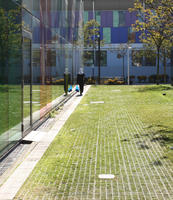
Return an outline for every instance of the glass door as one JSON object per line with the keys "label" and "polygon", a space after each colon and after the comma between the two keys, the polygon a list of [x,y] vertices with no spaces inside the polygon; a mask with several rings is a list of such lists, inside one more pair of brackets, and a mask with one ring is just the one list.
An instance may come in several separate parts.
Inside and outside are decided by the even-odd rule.
{"label": "glass door", "polygon": [[31,39],[24,37],[23,38],[23,132],[24,132],[32,126],[32,75],[31,58]]}

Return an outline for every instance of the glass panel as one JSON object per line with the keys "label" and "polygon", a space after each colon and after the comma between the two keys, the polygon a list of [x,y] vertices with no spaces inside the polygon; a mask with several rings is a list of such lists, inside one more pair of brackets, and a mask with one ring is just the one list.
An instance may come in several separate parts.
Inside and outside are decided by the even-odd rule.
{"label": "glass panel", "polygon": [[0,156],[9,150],[10,147],[20,139],[22,135],[21,132],[21,108],[22,104],[21,102],[22,98],[21,93],[22,95],[21,84],[22,64],[21,31],[21,9],[14,2],[10,1],[6,2],[4,1],[0,1],[0,117],[1,115],[0,122]]}
{"label": "glass panel", "polygon": [[23,107],[23,117],[24,117],[23,121],[24,127],[24,131],[28,129],[30,127],[31,123],[31,115],[30,117],[31,111],[31,94],[30,96],[31,90],[31,40],[26,38],[24,38],[23,41],[23,67],[24,79],[24,83],[23,100],[24,98]]}
{"label": "glass panel", "polygon": [[32,0],[27,1],[29,0],[22,0],[22,3],[23,7],[24,7],[30,11],[31,13],[33,9],[32,10],[33,6],[33,2],[35,2],[35,0],[32,1]]}
{"label": "glass panel", "polygon": [[[73,20],[70,20],[68,15],[69,1],[61,0],[15,0],[10,0],[6,1],[0,0],[0,116],[4,116],[0,118],[0,155],[2,154],[4,149],[7,150],[12,146],[10,145],[22,138],[21,128],[22,114],[24,118],[24,131],[31,126],[31,122],[35,122],[45,116],[45,115],[52,107],[51,101],[55,99],[64,93],[64,72],[67,71],[71,73],[75,78],[79,70],[79,66],[83,66],[82,59],[81,60],[83,51],[82,46],[78,49],[70,43],[82,39],[83,29],[82,31],[83,15],[83,1],[73,0],[70,4],[72,8],[73,16]],[[24,85],[23,92],[21,86],[23,81],[22,76],[23,71]],[[14,2],[20,3],[20,7]],[[22,33],[23,35],[23,47],[22,44]],[[86,19],[89,17],[85,14]],[[31,68],[31,60],[32,62],[32,71]],[[22,105],[23,107],[23,114],[22,111]]]}
{"label": "glass panel", "polygon": [[[107,66],[107,51],[100,51],[100,65],[103,67],[104,65],[104,67]],[[97,50],[96,52],[96,64],[98,67],[98,61],[99,53]]]}

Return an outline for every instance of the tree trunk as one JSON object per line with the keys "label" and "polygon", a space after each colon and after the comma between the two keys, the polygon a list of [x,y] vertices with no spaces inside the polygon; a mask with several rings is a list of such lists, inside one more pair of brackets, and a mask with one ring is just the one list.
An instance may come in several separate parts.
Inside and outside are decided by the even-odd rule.
{"label": "tree trunk", "polygon": [[164,55],[162,56],[164,56],[163,60],[164,70],[164,82],[166,85],[166,80],[167,82],[166,77],[166,52],[164,48]]}
{"label": "tree trunk", "polygon": [[125,80],[124,69],[124,55],[123,58],[123,77]]}
{"label": "tree trunk", "polygon": [[158,47],[157,50],[157,69],[156,82],[158,86],[160,81],[159,78],[159,72],[160,58],[160,47]]}

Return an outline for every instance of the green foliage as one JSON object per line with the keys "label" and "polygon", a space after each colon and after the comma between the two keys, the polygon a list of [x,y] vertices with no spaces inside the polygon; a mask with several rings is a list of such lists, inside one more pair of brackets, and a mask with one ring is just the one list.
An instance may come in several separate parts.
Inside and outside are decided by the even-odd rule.
{"label": "green foliage", "polygon": [[133,26],[133,28],[136,32],[141,31],[141,35],[140,38],[143,43],[148,44],[148,45],[153,47],[154,46],[157,51],[157,78],[159,75],[159,67],[160,55],[160,51],[163,47],[164,50],[166,45],[167,46],[170,42],[172,46],[173,44],[173,36],[172,32],[173,28],[173,16],[172,12],[173,8],[173,1],[171,0],[135,0],[134,7],[135,8],[130,8],[129,11],[138,13],[137,14],[138,18]]}
{"label": "green foliage", "polygon": [[124,80],[123,80],[119,78],[116,77],[112,79],[109,79],[105,81],[104,82],[105,85],[121,85],[125,84]]}
{"label": "green foliage", "polygon": [[[84,45],[86,48],[91,47],[96,49],[97,47],[98,49],[98,37],[100,36],[99,32],[100,30],[100,26],[98,22],[94,20],[91,20],[87,22],[84,26]],[[103,40],[102,41],[101,39],[100,44],[103,45]]]}
{"label": "green foliage", "polygon": [[86,78],[85,83],[89,85],[96,84],[96,80],[95,80],[92,78]]}

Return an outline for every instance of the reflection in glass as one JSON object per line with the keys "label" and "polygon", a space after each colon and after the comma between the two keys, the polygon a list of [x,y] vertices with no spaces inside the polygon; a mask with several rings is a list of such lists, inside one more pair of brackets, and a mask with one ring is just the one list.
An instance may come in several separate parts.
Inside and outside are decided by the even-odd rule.
{"label": "reflection in glass", "polygon": [[0,0],[0,5],[0,117],[1,115],[0,122],[0,156],[12,146],[15,143],[21,138],[21,94],[21,77],[22,67],[21,63],[22,59],[21,44],[21,10],[16,4],[11,1],[8,1],[8,5],[5,1]]}
{"label": "reflection in glass", "polygon": [[[69,75],[68,85],[72,76],[74,79],[78,71],[79,67],[83,66],[82,59],[81,61],[83,48],[82,40],[83,4],[82,0],[72,0],[69,5],[69,1],[59,0],[10,0],[6,1],[0,0],[0,118],[0,157],[3,153],[3,150],[7,151],[11,146],[22,138],[22,130],[26,131],[33,126],[35,122],[45,117],[55,104],[60,96],[64,99],[64,73],[68,71]],[[81,44],[79,48],[74,44]]]}
{"label": "reflection in glass", "polygon": [[24,131],[30,127],[32,123],[31,120],[32,119],[30,114],[31,114],[31,79],[31,40],[27,38],[23,38],[23,76],[24,80],[23,95],[23,114],[24,120],[23,118]]}

